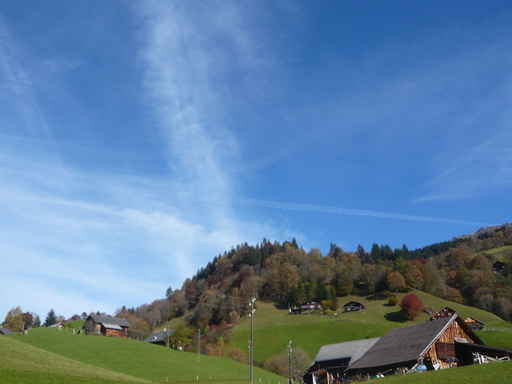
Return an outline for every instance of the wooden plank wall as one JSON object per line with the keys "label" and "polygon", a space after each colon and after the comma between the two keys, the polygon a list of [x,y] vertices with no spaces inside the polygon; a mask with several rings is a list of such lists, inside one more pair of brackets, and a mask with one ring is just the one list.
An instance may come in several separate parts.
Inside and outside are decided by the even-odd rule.
{"label": "wooden plank wall", "polygon": [[448,368],[452,366],[450,363],[440,360],[437,354],[436,347],[437,343],[444,343],[455,344],[455,337],[466,339],[468,343],[475,343],[471,338],[464,330],[457,321],[453,321],[452,323],[432,346],[425,355],[430,357],[433,363],[439,363],[441,368]]}

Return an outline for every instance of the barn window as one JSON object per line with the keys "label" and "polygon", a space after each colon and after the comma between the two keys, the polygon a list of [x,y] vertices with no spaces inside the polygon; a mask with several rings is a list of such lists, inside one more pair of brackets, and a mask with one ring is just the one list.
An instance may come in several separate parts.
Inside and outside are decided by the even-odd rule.
{"label": "barn window", "polygon": [[440,342],[436,344],[436,351],[439,359],[446,359],[455,357],[455,345],[451,343],[444,343]]}

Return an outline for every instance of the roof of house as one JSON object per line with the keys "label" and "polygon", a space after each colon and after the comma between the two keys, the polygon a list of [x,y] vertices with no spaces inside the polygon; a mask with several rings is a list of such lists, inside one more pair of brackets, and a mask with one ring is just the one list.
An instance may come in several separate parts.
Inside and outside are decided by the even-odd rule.
{"label": "roof of house", "polygon": [[353,363],[349,369],[362,369],[383,367],[393,365],[399,363],[413,361],[417,360],[421,354],[437,337],[444,329],[449,324],[457,318],[457,314],[453,316],[435,319],[416,325],[400,328],[390,330],[386,335],[382,337],[357,361]]}
{"label": "roof of house", "polygon": [[369,339],[365,339],[327,345],[321,347],[315,359],[315,362],[322,362],[341,359],[350,358],[350,364],[356,361],[376,343],[381,338],[371,338]]}
{"label": "roof of house", "polygon": [[93,314],[88,317],[92,318],[95,322],[103,325],[104,327],[114,329],[121,329],[119,328],[113,328],[114,326],[123,327],[129,327],[130,325],[127,319],[114,317],[107,315],[99,315]]}
{"label": "roof of house", "polygon": [[5,328],[0,328],[0,334],[7,335],[15,333],[9,329]]}
{"label": "roof of house", "polygon": [[168,337],[173,335],[175,331],[171,329],[166,329],[168,330],[155,331],[157,332],[152,333],[149,337],[145,339],[145,341],[151,343],[162,342],[166,342]]}

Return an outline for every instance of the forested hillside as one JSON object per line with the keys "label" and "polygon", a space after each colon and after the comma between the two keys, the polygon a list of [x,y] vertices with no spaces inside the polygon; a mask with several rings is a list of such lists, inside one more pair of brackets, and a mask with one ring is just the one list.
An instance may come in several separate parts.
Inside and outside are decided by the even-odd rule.
{"label": "forested hillside", "polygon": [[[223,326],[235,324],[248,313],[248,305],[251,297],[273,302],[279,306],[285,308],[313,300],[322,302],[324,308],[336,312],[338,304],[337,297],[356,295],[368,297],[385,297],[395,292],[405,292],[411,289],[419,289],[438,297],[488,310],[507,320],[512,319],[512,246],[512,224],[481,229],[476,233],[411,251],[405,246],[395,250],[387,245],[374,244],[368,252],[360,245],[354,252],[345,251],[333,243],[325,256],[319,249],[304,250],[295,240],[282,243],[265,240],[256,245],[243,244],[214,258],[192,278],[185,281],[180,290],[168,290],[167,298],[136,308],[128,309],[123,307],[118,314],[129,318],[134,326],[134,332],[147,333],[151,329],[173,318],[181,318],[180,322],[199,328]],[[493,269],[493,264],[499,260],[502,264],[499,270]]]}

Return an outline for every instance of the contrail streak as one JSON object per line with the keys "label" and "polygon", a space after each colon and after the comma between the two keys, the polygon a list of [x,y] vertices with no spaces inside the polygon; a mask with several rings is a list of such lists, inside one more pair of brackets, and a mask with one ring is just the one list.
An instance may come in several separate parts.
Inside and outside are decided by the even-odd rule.
{"label": "contrail streak", "polygon": [[424,222],[432,222],[450,224],[468,225],[477,226],[488,226],[493,225],[488,223],[437,217],[421,216],[370,210],[345,208],[312,204],[280,202],[264,200],[250,199],[244,199],[240,202],[247,204],[260,207],[267,208],[294,211],[323,213],[350,216],[356,216],[371,217],[405,221]]}

